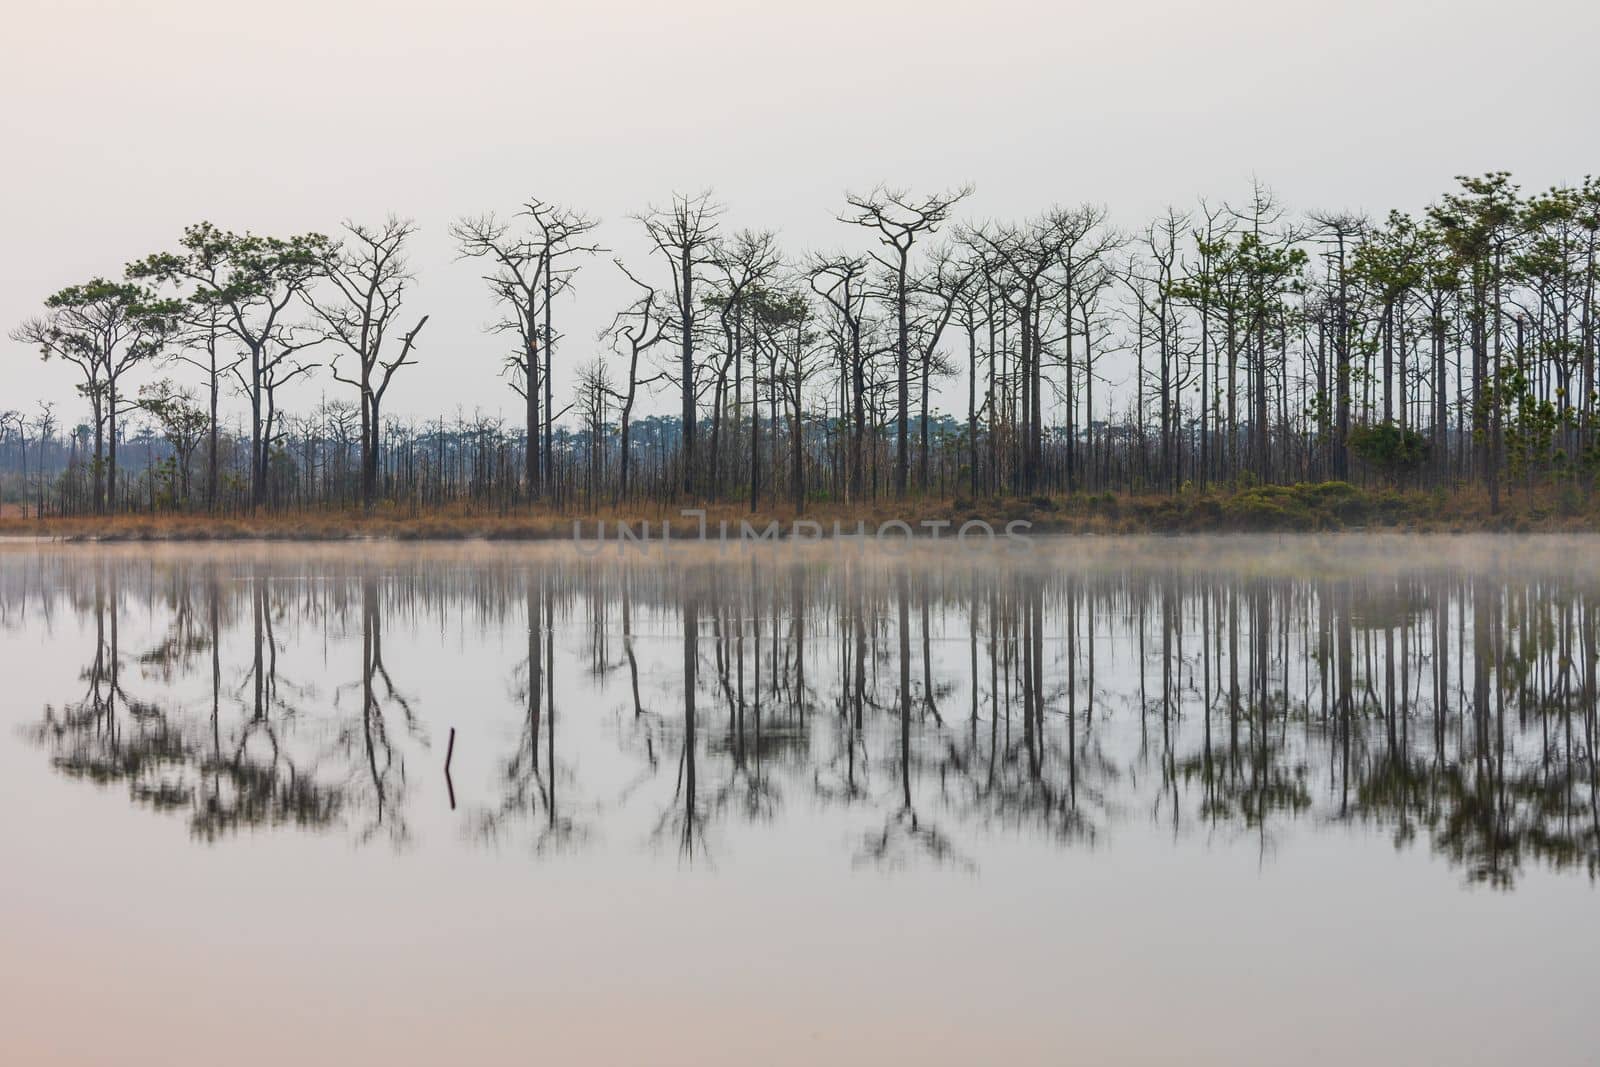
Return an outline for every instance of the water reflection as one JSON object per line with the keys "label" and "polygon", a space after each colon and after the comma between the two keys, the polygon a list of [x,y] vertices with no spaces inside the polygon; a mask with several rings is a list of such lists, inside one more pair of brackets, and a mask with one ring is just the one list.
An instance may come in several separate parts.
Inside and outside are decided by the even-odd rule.
{"label": "water reflection", "polygon": [[[838,827],[848,862],[865,867],[940,864],[975,870],[977,845],[991,834],[1019,835],[1060,848],[1092,848],[1123,833],[1250,836],[1269,858],[1282,832],[1350,829],[1403,848],[1425,846],[1471,881],[1509,888],[1531,863],[1595,878],[1600,866],[1600,772],[1595,757],[1600,583],[1581,573],[1464,566],[1305,568],[1163,563],[1159,553],[1076,566],[1056,553],[998,562],[948,551],[902,559],[836,552],[611,559],[515,550],[470,556],[326,551],[306,561],[267,552],[39,551],[0,556],[0,627],[48,626],[80,645],[81,667],[27,731],[63,775],[126,788],[133,803],[187,818],[195,839],[210,842],[256,827],[286,827],[413,845],[412,813],[444,802],[441,736],[453,725],[490,757],[453,780],[463,800],[456,831],[482,843],[571,852],[608,838],[713,865],[723,858],[721,828],[736,821],[781,836],[799,816]],[[497,696],[467,699],[487,656]]]}

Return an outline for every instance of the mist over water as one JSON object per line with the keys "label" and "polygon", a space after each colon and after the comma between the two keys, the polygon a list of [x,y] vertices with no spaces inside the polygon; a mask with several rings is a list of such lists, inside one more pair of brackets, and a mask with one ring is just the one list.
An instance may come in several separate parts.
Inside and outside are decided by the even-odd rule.
{"label": "mist over water", "polygon": [[[1600,775],[1594,758],[1600,686],[1600,538],[1032,538],[1024,552],[937,545],[686,546],[579,554],[570,546],[0,546],[0,849],[15,861],[0,887],[0,936],[16,961],[0,978],[19,1062],[233,1062],[482,1060],[539,1048],[559,1062],[696,1063],[1173,1061],[1245,1063],[1444,1060],[1585,1063],[1600,851]],[[72,1002],[104,994],[119,1042],[73,1023]]]}

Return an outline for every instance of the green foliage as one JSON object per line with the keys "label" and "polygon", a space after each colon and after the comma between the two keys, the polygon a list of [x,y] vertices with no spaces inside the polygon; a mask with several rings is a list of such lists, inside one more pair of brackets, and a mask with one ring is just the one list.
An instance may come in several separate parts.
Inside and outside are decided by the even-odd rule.
{"label": "green foliage", "polygon": [[1369,498],[1348,482],[1332,481],[1291,485],[1261,485],[1242,490],[1223,503],[1222,516],[1227,526],[1248,529],[1277,529],[1300,530],[1335,529],[1366,519],[1371,511]]}
{"label": "green foliage", "polygon": [[141,285],[97,278],[64,288],[45,299],[46,316],[29,321],[12,333],[13,339],[36,347],[44,359],[60,358],[78,365],[86,377],[82,391],[95,392],[135,364],[156,356],[176,329],[181,302],[165,299]]}
{"label": "green foliage", "polygon": [[1348,443],[1353,453],[1365,463],[1392,478],[1417,469],[1425,463],[1430,453],[1430,444],[1424,436],[1410,428],[1403,429],[1392,422],[1353,426],[1348,436]]}
{"label": "green foliage", "polygon": [[188,299],[195,308],[236,309],[263,301],[274,315],[286,305],[290,297],[324,271],[337,246],[323,234],[309,233],[284,239],[223,231],[206,221],[186,228],[181,241],[182,253],[160,253],[130,265],[127,272],[130,279],[192,284]]}
{"label": "green foliage", "polygon": [[[1552,453],[1555,432],[1562,424],[1561,414],[1555,404],[1537,397],[1527,374],[1519,368],[1502,368],[1498,383],[1487,391],[1490,405],[1501,405],[1505,415],[1504,437],[1508,466],[1513,477],[1520,477],[1531,471],[1567,466],[1565,453]],[[1574,414],[1569,411],[1569,425],[1576,425]]]}
{"label": "green foliage", "polygon": [[1292,492],[1288,487],[1258,486],[1240,492],[1226,502],[1223,513],[1230,524],[1255,529],[1312,529],[1316,527],[1315,517],[1295,500]]}

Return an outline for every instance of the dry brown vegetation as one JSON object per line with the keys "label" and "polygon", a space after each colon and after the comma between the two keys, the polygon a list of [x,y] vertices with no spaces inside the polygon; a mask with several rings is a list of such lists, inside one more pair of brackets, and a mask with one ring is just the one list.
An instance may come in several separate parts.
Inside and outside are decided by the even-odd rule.
{"label": "dry brown vegetation", "polygon": [[[1489,531],[1600,531],[1600,496],[1569,489],[1546,489],[1509,496],[1495,515],[1483,490],[1375,490],[1328,482],[1161,495],[1104,493],[995,499],[920,499],[869,506],[813,504],[801,515],[785,507],[751,513],[743,503],[706,504],[707,524],[713,536],[723,521],[735,537],[743,520],[760,529],[775,520],[785,528],[798,517],[817,522],[830,534],[836,522],[847,533],[897,519],[913,524],[942,520],[954,527],[978,518],[998,528],[1015,519],[1029,522],[1033,533],[1103,534],[1157,532],[1383,529],[1444,532]],[[694,536],[697,521],[681,515],[678,505],[661,505],[574,512],[543,507],[502,510],[464,506],[417,510],[383,505],[372,510],[316,510],[211,516],[199,512],[35,519],[8,514],[0,519],[0,536],[41,536],[78,540],[341,540],[359,538],[403,540],[547,540],[572,538],[575,521],[582,521],[583,536],[593,538],[598,520],[613,532],[617,523],[650,524],[649,535],[659,538],[663,521],[672,522],[674,537]]]}

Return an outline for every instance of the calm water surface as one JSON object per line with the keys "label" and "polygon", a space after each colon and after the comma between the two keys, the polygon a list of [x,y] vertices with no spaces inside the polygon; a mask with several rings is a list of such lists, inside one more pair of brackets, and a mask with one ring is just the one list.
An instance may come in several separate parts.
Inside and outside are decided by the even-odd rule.
{"label": "calm water surface", "polygon": [[21,1064],[554,1063],[630,1064],[1596,1062],[1593,996],[1600,971],[1600,779],[1594,756],[1600,639],[1600,540],[1348,538],[1034,541],[1032,553],[820,547],[581,556],[569,546],[0,546],[0,1062]]}

